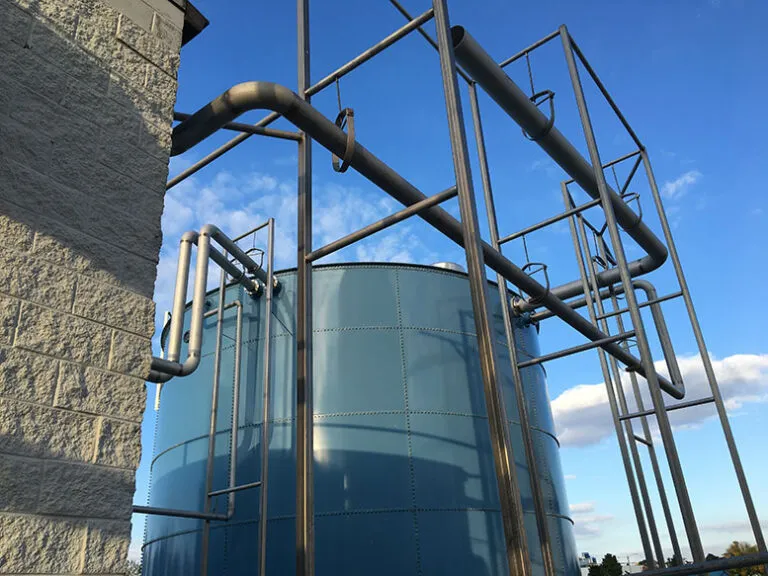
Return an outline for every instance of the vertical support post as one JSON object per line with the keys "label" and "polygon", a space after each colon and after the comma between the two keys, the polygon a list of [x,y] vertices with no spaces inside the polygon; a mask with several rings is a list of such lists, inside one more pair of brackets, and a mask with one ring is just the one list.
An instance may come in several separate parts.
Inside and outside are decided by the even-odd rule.
{"label": "vertical support post", "polygon": [[480,360],[496,473],[497,477],[509,572],[510,576],[530,576],[530,561],[527,546],[519,488],[516,478],[507,417],[498,384],[497,361],[494,346],[494,338],[487,305],[487,282],[478,223],[478,218],[471,178],[466,138],[457,81],[456,66],[450,34],[450,28],[446,0],[433,0],[438,44],[456,181],[461,214],[462,228],[479,350]]}
{"label": "vertical support post", "polygon": [[[658,532],[650,498],[631,420],[625,420],[624,425],[641,497],[645,511],[648,529],[657,559],[657,567],[661,568],[665,567],[665,559]],[[603,317],[605,311],[599,287],[597,283],[597,272],[594,261],[592,260],[583,217],[577,216],[581,241],[586,250],[586,259],[589,269],[589,277],[594,295],[597,316]],[[608,357],[616,388],[616,392],[619,403],[619,414],[624,415],[628,413],[626,398],[621,377],[621,372],[616,359],[612,357]],[[601,318],[598,325],[602,331],[609,335],[610,331],[608,322],[605,318]],[[605,243],[601,241],[598,248],[600,257],[607,262]],[[595,323],[594,310],[590,309],[589,314]],[[623,332],[623,322],[618,318],[619,326]],[[625,340],[622,344],[624,348],[628,350],[628,345]]]}
{"label": "vertical support post", "polygon": [[710,387],[720,422],[740,488],[758,550],[766,553],[766,543],[743,468],[719,387],[689,290],[662,202],[647,151],[642,149],[641,154],[653,197],[667,245],[684,301]]}
{"label": "vertical support post", "polygon": [[602,165],[578,72],[570,37],[564,25],[560,29],[566,59],[593,168],[613,248],[634,330],[642,363],[645,370],[662,440],[670,469],[694,562],[704,562],[704,554],[695,518],[667,413],[665,409],[642,318],[634,292],[621,237],[602,169]]}
{"label": "vertical support post", "polygon": [[[497,282],[501,304],[507,345],[510,352],[510,361],[522,435],[528,467],[538,532],[546,576],[554,576],[555,570],[552,550],[538,469],[537,458],[534,449],[525,391],[522,384],[522,379],[518,365],[518,357],[509,303],[509,296],[506,279],[497,273]],[[483,131],[476,86],[474,82],[469,84],[469,92],[476,144],[492,246],[496,250],[500,251],[498,226]]]}
{"label": "vertical support post", "polygon": [[[617,438],[635,515],[646,561],[649,565],[653,563],[653,555],[638,494],[627,446],[627,441],[621,426],[616,398],[607,361],[607,356],[602,349],[598,349],[598,355],[606,388],[608,400],[615,432]],[[582,244],[588,246],[585,236],[581,238],[577,231],[577,217],[573,216],[568,219],[577,262],[579,268],[582,287],[584,293],[591,322],[596,325],[596,318],[591,291],[589,287],[582,248]],[[561,182],[561,189],[565,204],[568,208],[572,207],[565,182]]]}
{"label": "vertical support post", "polygon": [[271,378],[272,371],[271,338],[272,332],[271,328],[273,309],[272,303],[274,286],[274,218],[269,218],[268,223],[267,264],[267,274],[265,290],[264,356],[264,365],[262,399],[261,460],[261,476],[259,518],[259,563],[258,576],[266,576],[267,525],[268,495],[269,436],[270,396]]}
{"label": "vertical support post", "polygon": [[[208,450],[206,468],[206,475],[204,509],[204,514],[209,514],[211,501],[210,493],[212,489],[214,471],[215,449],[215,444],[220,376],[221,354],[224,309],[225,303],[226,272],[222,268],[220,275],[217,315],[217,327],[214,360],[214,369],[209,433],[208,440]],[[210,541],[210,520],[206,519],[204,523],[201,541],[201,576],[208,576],[208,565]],[[205,256],[198,251],[198,259]],[[197,271],[200,272],[200,265],[198,261]],[[208,266],[207,255],[205,265]],[[198,245],[205,244],[200,241]]]}
{"label": "vertical support post", "polygon": [[[296,352],[297,365],[296,414],[297,480],[296,487],[296,576],[314,576],[314,566],[313,435],[312,374],[312,264],[306,258],[312,249],[312,177],[311,138],[304,132],[298,147],[297,297]],[[297,0],[297,27],[298,95],[308,102],[306,91],[310,83],[309,7],[309,0]]]}

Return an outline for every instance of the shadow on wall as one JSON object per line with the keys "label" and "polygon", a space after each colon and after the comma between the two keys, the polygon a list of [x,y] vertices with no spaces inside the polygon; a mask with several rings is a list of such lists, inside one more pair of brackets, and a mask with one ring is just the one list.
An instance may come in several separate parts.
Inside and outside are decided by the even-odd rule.
{"label": "shadow on wall", "polygon": [[[66,270],[117,285],[151,299],[161,241],[160,220],[163,208],[178,53],[110,8],[95,2],[78,4],[69,11],[47,0],[32,0],[24,11],[11,0],[0,1],[4,29],[0,36],[1,127],[0,150],[0,212],[10,220],[15,244]],[[41,20],[40,12],[53,20]],[[162,69],[152,63],[164,61]]]}
{"label": "shadow on wall", "polygon": [[[0,229],[5,239],[0,259],[0,511],[12,513],[0,516],[0,572],[27,573],[114,573],[122,569],[128,550],[135,469],[140,455],[139,424],[144,401],[143,362],[148,361],[154,324],[152,296],[161,239],[160,222],[163,206],[178,53],[101,3],[57,0],[0,0]],[[67,368],[86,371],[73,387],[64,387],[62,373]],[[90,370],[104,377],[95,385],[88,375]],[[121,355],[115,347],[118,339],[126,343]]]}

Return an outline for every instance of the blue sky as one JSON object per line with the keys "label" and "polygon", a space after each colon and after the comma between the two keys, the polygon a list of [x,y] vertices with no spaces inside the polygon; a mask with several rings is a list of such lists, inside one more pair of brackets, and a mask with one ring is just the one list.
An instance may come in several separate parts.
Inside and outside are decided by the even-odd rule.
{"label": "blue sky", "polygon": [[[768,240],[768,191],[764,179],[768,146],[764,138],[768,112],[760,103],[768,88],[768,42],[761,25],[768,17],[768,3],[725,0],[627,3],[550,1],[538,3],[454,0],[450,6],[452,23],[462,25],[499,61],[565,23],[649,150],[705,334],[731,413],[731,420],[759,513],[768,521],[768,471],[761,431],[768,397],[768,307],[744,297],[760,293],[768,280],[765,251]],[[437,53],[415,33],[341,81],[342,104],[354,108],[358,140],[429,195],[454,183]],[[594,352],[548,364],[549,390],[563,445],[561,452],[580,550],[599,555],[610,552],[639,561],[640,545],[618,452],[601,391],[602,375]],[[210,221],[235,234],[271,215],[277,218],[278,265],[295,265],[295,144],[255,137],[168,193],[164,218],[164,242],[156,291],[159,321],[169,305],[176,246],[180,233]],[[211,21],[211,26],[182,51],[177,110],[192,112],[237,82],[264,79],[296,88],[294,3],[198,0],[195,4]],[[480,100],[501,231],[505,235],[563,210],[559,184],[564,174],[481,92]],[[721,553],[732,538],[751,539],[724,443],[711,406],[671,417],[706,551]],[[403,18],[385,1],[313,0],[311,9],[312,81],[318,80],[403,24]],[[396,203],[352,170],[341,176],[332,172],[329,152],[315,145],[315,243],[325,243],[397,209]],[[413,219],[340,254],[339,259],[429,262],[444,260],[463,262],[462,251],[422,223]],[[534,53],[532,60],[536,89],[556,92],[557,126],[586,155],[560,44],[555,41]],[[566,226],[529,236],[530,258],[548,263],[553,285],[578,276]],[[696,348],[681,301],[665,304],[668,323],[692,398],[706,393]],[[630,141],[590,83],[583,79],[603,162],[633,150]],[[581,337],[554,319],[542,324],[541,342],[543,353],[582,342]],[[145,503],[153,421],[150,399],[143,432],[145,450],[137,481],[136,503]],[[173,175],[232,136],[218,133],[170,164]],[[640,173],[636,180],[647,224],[660,233],[646,181]],[[338,111],[333,87],[313,98],[313,104],[332,120]],[[662,294],[677,290],[670,267],[649,276]],[[512,78],[530,91],[523,61],[506,69]],[[513,243],[504,250],[519,266],[525,262],[522,247]],[[403,4],[415,14],[427,9],[430,2],[410,0]],[[143,519],[134,517],[134,544],[141,541]],[[628,258],[638,258],[640,249],[627,242]],[[477,195],[481,195],[477,164],[472,165]],[[242,119],[256,121],[264,113],[252,112]],[[462,84],[464,111],[469,111],[466,91]],[[458,216],[455,200],[445,206]],[[678,536],[685,541],[678,515]]]}

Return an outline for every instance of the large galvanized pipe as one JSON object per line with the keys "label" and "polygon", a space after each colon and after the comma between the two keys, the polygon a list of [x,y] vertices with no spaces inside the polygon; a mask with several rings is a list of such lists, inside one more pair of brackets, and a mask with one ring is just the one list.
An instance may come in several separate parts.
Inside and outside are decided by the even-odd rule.
{"label": "large galvanized pipe", "polygon": [[[600,198],[594,169],[589,163],[555,126],[549,126],[550,120],[506,74],[503,70],[462,26],[453,26],[452,34],[456,58],[472,77],[527,134],[534,135],[536,143],[578,184],[593,198]],[[616,192],[608,188],[618,224],[646,251],[647,255],[629,264],[632,277],[647,273],[660,267],[669,255],[665,246]],[[581,282],[577,280],[551,289],[554,294],[562,300],[582,293]],[[597,278],[599,286],[608,286],[620,281],[618,269],[613,269],[600,273]],[[521,312],[531,311],[534,307],[531,301],[516,303],[517,310]]]}
{"label": "large galvanized pipe", "polygon": [[[347,134],[287,87],[268,82],[246,82],[234,86],[199,110],[188,119],[173,129],[171,155],[181,154],[245,112],[254,109],[268,109],[278,112],[321,145],[338,156],[343,157],[347,147]],[[482,241],[482,248],[487,265],[518,287],[590,340],[601,340],[608,337],[550,291],[488,244]],[[390,167],[371,153],[360,142],[355,142],[349,165],[402,204],[409,206],[427,198],[424,194]],[[419,216],[459,245],[464,246],[461,223],[440,207],[436,206],[420,212]],[[606,343],[601,347],[628,367],[645,376],[641,361],[615,343]],[[661,375],[657,375],[663,390],[679,400],[682,396],[672,383]]]}

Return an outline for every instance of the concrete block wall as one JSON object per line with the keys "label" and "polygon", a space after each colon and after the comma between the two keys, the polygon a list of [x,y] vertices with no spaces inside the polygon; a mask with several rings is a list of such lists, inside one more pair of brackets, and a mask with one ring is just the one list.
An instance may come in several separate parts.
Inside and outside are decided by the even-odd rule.
{"label": "concrete block wall", "polygon": [[128,550],[135,470],[140,460],[140,431],[154,322],[153,290],[161,238],[160,230],[183,21],[183,10],[169,0],[0,0],[0,235],[4,239],[0,247],[0,574],[121,574]]}

